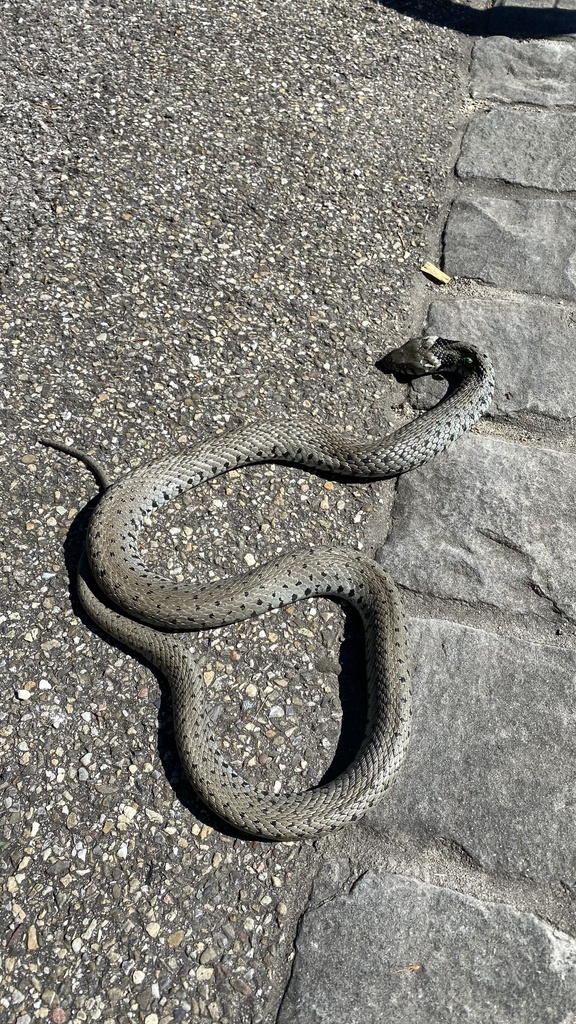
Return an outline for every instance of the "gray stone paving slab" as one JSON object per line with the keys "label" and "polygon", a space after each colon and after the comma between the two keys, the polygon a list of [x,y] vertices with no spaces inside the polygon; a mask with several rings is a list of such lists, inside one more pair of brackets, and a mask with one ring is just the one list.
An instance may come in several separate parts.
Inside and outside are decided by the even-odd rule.
{"label": "gray stone paving slab", "polygon": [[576,190],[576,114],[534,110],[515,110],[495,108],[474,118],[466,130],[456,170],[461,179],[487,178],[501,180],[508,183],[556,191]]}
{"label": "gray stone paving slab", "polygon": [[484,1024],[573,1024],[576,999],[576,943],[567,934],[554,930],[534,915],[519,913],[507,904],[484,902],[407,877],[368,872],[347,895],[342,895],[306,913],[301,923],[292,978],[278,1018],[278,1024],[450,1024],[455,1021]]}
{"label": "gray stone paving slab", "polygon": [[444,262],[446,271],[451,275],[475,279],[507,289],[574,300],[576,296],[576,203],[568,200],[516,198],[470,197],[457,200],[452,204],[444,234]]}
{"label": "gray stone paving slab", "polygon": [[510,616],[531,616],[541,624],[557,625],[559,613],[576,622],[576,455],[484,437],[469,436],[428,464],[399,480],[390,533],[382,551],[382,560],[398,583],[415,591],[444,599],[493,607]]}
{"label": "gray stone paving slab", "polygon": [[440,620],[417,619],[410,622],[410,639],[413,661],[414,707],[413,735],[405,767],[389,797],[370,814],[370,821],[385,834],[398,830],[419,837],[441,836],[455,843],[485,869],[542,880],[556,879],[572,886],[576,884],[576,796],[573,767],[576,756],[574,689],[576,678],[576,652],[548,645],[538,644]]}
{"label": "gray stone paving slab", "polygon": [[[464,337],[489,352],[495,368],[496,385],[491,414],[501,417],[529,413],[569,421],[576,415],[576,395],[572,377],[570,353],[576,348],[576,326],[572,311],[539,300],[477,299],[467,297],[434,302],[429,311],[428,324],[431,332],[452,339]],[[414,385],[416,391],[425,393],[429,390],[426,378],[421,378]]]}
{"label": "gray stone paving slab", "polygon": [[540,41],[517,41],[504,36],[495,36],[477,42],[473,50],[471,93],[474,98],[495,100],[512,103],[533,103],[542,106],[553,106],[576,105],[576,50],[571,43],[558,40]]}

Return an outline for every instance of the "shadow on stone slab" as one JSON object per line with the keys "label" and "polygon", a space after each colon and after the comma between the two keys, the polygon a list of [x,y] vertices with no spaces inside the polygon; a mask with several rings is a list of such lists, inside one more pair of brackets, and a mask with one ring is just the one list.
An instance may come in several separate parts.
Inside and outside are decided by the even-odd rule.
{"label": "shadow on stone slab", "polygon": [[505,36],[515,39],[538,39],[576,33],[576,11],[567,7],[547,9],[531,8],[520,5],[497,7],[489,11],[471,9],[453,0],[436,0],[432,3],[428,0],[377,0],[384,6],[406,16],[445,28],[453,29],[471,36]]}

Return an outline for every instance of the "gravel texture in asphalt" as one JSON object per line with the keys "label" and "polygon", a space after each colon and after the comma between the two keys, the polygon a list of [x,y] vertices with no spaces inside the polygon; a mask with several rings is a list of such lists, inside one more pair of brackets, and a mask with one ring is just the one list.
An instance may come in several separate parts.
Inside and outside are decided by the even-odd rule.
{"label": "gravel texture in asphalt", "polygon": [[[192,1],[39,2],[5,4],[0,32],[4,83],[0,139],[0,320],[2,363],[1,463],[5,491],[0,512],[4,691],[0,712],[4,953],[0,1002],[9,1024],[95,1020],[160,1024],[192,1018],[233,1023],[273,1020],[290,970],[296,922],[307,901],[313,875],[330,843],[265,844],[232,835],[199,806],[181,774],[173,745],[168,688],[146,666],[92,630],[75,601],[74,570],[95,485],[82,465],[38,446],[37,435],[53,435],[95,453],[113,475],[237,424],[280,413],[318,417],[361,437],[385,432],[410,416],[403,387],[379,374],[374,364],[381,354],[420,329],[431,289],[418,275],[423,258],[438,259],[438,219],[464,119],[461,105],[470,37],[371,2],[338,2],[199,4]],[[311,785],[358,741],[354,722],[340,739],[340,700],[352,702],[358,655],[355,628],[332,603],[320,602],[192,638],[221,740],[232,761],[254,778],[287,787]],[[345,485],[286,468],[264,467],[223,477],[153,520],[146,538],[148,560],[175,578],[208,578],[302,544],[341,543],[371,552],[393,494],[395,484]]]}

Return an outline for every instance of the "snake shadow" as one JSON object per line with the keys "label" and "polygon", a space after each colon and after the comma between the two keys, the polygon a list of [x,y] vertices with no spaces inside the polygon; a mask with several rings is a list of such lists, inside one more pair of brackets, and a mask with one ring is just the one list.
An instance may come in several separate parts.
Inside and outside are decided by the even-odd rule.
{"label": "snake shadow", "polygon": [[505,36],[517,40],[545,38],[576,33],[576,11],[560,7],[545,9],[530,8],[519,5],[500,6],[479,10],[468,7],[455,0],[384,0],[373,0],[378,4],[408,17],[441,27],[452,29],[471,36]]}
{"label": "snake shadow", "polygon": [[[155,703],[158,711],[157,724],[157,751],[166,778],[176,797],[195,819],[226,836],[244,841],[275,842],[237,830],[212,812],[199,798],[188,781],[181,766],[174,738],[171,688],[165,677],[143,657],[107,634],[88,616],[79,600],[76,578],[78,564],[84,547],[86,532],[90,518],[99,500],[99,496],[95,496],[76,515],[69,528],[64,544],[64,557],[68,578],[69,596],[73,612],[90,631],[111,646],[137,660],[152,672],[158,684],[159,696]],[[342,722],[339,737],[332,760],[317,785],[324,785],[342,773],[355,757],[361,747],[365,732],[367,717],[367,697],[363,629],[359,615],[354,608],[337,600],[344,613],[344,633],[339,652],[340,673],[338,677],[339,695],[342,711]],[[145,798],[149,792],[142,781],[135,777],[134,785]]]}
{"label": "snake shadow", "polygon": [[[97,496],[79,511],[70,525],[64,545],[64,558],[69,580],[69,597],[74,614],[93,634],[101,638],[109,646],[127,654],[150,670],[158,683],[159,695],[155,702],[158,711],[157,724],[157,751],[167,780],[178,798],[190,813],[202,823],[230,836],[239,837],[243,835],[230,827],[219,819],[202,803],[186,780],[181,769],[174,739],[171,690],[168,682],[162,674],[141,655],[116,640],[100,628],[85,611],[79,599],[76,579],[78,564],[84,547],[87,527],[91,516],[99,500]],[[144,796],[147,792],[136,778],[135,785]]]}

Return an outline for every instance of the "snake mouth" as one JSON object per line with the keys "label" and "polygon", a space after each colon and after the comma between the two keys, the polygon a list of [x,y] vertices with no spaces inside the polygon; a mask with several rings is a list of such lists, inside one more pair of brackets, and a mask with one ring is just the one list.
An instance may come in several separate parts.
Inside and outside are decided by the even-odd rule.
{"label": "snake mouth", "polygon": [[442,338],[434,334],[425,334],[410,339],[398,348],[395,348],[378,359],[377,366],[383,373],[393,374],[401,380],[433,374],[440,374],[447,376],[454,374],[463,374],[468,366],[474,365],[474,358],[469,354],[478,350],[447,338]]}
{"label": "snake mouth", "polygon": [[424,335],[411,338],[405,343],[384,356],[379,360],[378,365],[381,370],[404,376],[413,377],[432,374],[441,370],[442,364],[442,359],[432,351],[435,345],[445,340],[433,335]]}

